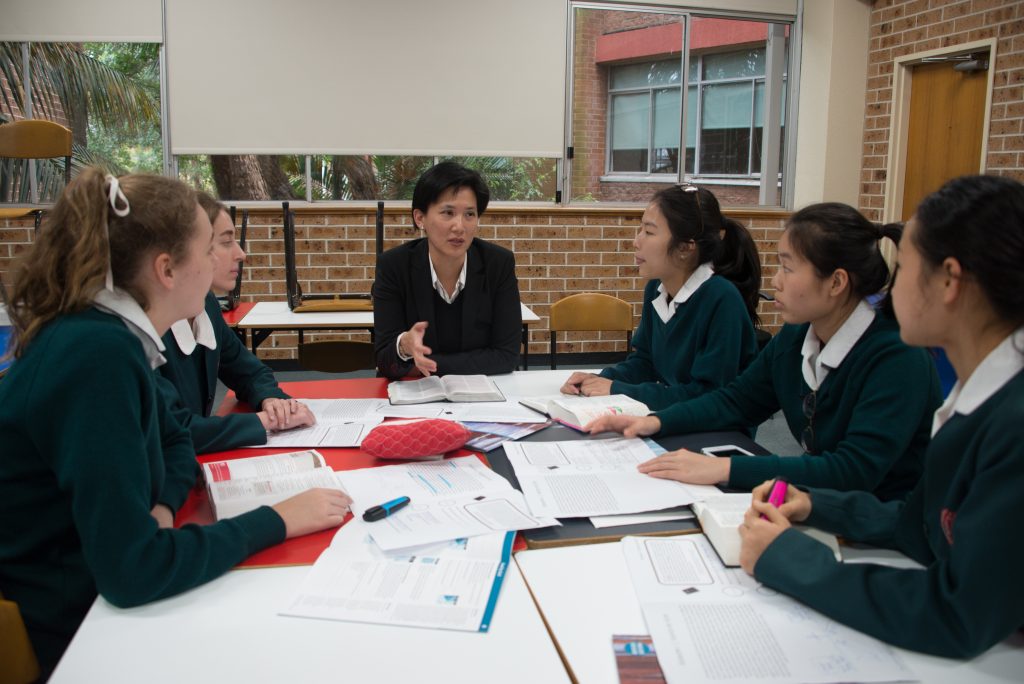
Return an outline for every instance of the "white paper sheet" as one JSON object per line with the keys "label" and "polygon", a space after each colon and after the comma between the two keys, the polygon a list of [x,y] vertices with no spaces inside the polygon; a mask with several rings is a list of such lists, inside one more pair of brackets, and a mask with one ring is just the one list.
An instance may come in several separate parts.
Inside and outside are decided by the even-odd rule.
{"label": "white paper sheet", "polygon": [[627,525],[637,525],[655,522],[665,522],[679,520],[687,520],[695,518],[693,511],[686,507],[677,507],[669,510],[629,514],[598,516],[591,516],[590,520],[593,526],[598,529]]}
{"label": "white paper sheet", "polygon": [[383,417],[377,416],[339,423],[318,423],[310,427],[268,433],[266,444],[254,445],[249,448],[312,447],[358,447],[369,432],[383,421]]}
{"label": "white paper sheet", "polygon": [[877,640],[842,625],[785,596],[768,589],[741,570],[725,568],[704,535],[688,535],[669,538],[626,537],[620,543],[667,684],[688,684],[695,681],[797,683],[913,681],[913,674],[892,649]]}
{"label": "white paper sheet", "polygon": [[328,548],[319,558],[280,614],[292,616],[480,632],[488,631],[510,555],[514,533],[497,533],[390,553],[379,550],[369,537],[369,523],[354,519],[341,528]]}
{"label": "white paper sheet", "polygon": [[519,442],[506,444],[505,449],[532,512],[536,515],[559,517],[574,517],[644,512],[686,505],[718,493],[715,487],[685,484],[651,477],[637,472],[638,464],[655,456],[651,448],[640,439],[617,438],[551,442]]}
{"label": "white paper sheet", "polygon": [[468,456],[429,463],[412,463],[337,472],[337,477],[354,501],[352,508],[354,516],[360,517],[368,508],[402,496],[408,496],[412,503],[387,518],[370,524],[369,532],[381,549],[393,549],[495,532],[538,528],[558,524],[556,520],[532,514],[521,493],[511,487],[508,481],[485,466],[476,457]]}

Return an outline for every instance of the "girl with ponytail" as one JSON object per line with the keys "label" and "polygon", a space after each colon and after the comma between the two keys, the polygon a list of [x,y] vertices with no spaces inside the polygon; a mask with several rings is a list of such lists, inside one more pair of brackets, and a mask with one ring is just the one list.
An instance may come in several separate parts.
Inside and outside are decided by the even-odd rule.
{"label": "girl with ponytail", "polygon": [[902,343],[897,322],[868,304],[867,298],[884,291],[891,277],[878,243],[884,237],[899,241],[899,227],[874,225],[853,208],[836,202],[811,205],[792,215],[778,245],[780,266],[774,277],[775,304],[786,324],[748,368],[731,385],[696,399],[676,404],[646,417],[609,416],[592,422],[590,431],[617,430],[629,436],[752,428],[782,410],[792,433],[803,449],[802,455],[710,458],[683,449],[660,456],[639,466],[641,471],[657,477],[699,484],[728,483],[729,487],[747,490],[777,475],[794,484],[873,492],[883,500],[904,498],[918,481],[931,425],[931,415],[940,402],[938,380],[929,354]]}
{"label": "girl with ponytail", "polygon": [[157,388],[153,369],[163,362],[162,336],[174,321],[199,313],[213,276],[211,223],[197,205],[195,192],[176,180],[151,175],[112,176],[90,167],[69,184],[44,223],[16,272],[9,310],[15,332],[14,363],[0,387],[0,593],[18,603],[45,678],[54,667],[98,592],[116,606],[133,606],[176,594],[219,576],[252,553],[288,537],[339,525],[350,501],[340,492],[313,489],[279,504],[210,525],[172,529],[173,516],[196,480],[196,461],[189,434],[172,418]]}
{"label": "girl with ponytail", "polygon": [[574,372],[560,390],[564,393],[591,396],[625,394],[641,401],[653,409],[664,409],[674,403],[694,398],[729,384],[758,354],[753,324],[758,322],[756,311],[761,272],[756,246],[748,231],[739,223],[723,216],[712,192],[689,184],[671,187],[657,193],[643,215],[634,244],[639,273],[648,279],[640,323],[632,339],[633,350],[624,362],[605,369],[598,375]]}
{"label": "girl with ponytail", "polygon": [[[1019,631],[1024,622],[1024,587],[1019,578],[1024,559],[1024,533],[1019,521],[1020,499],[1024,486],[1024,250],[1024,185],[1008,177],[970,176],[952,180],[922,201],[908,225],[898,252],[899,277],[893,289],[893,302],[902,337],[908,344],[943,347],[960,379],[934,416],[922,479],[905,502],[883,502],[868,493],[790,488],[785,502],[777,509],[764,503],[767,485],[754,489],[753,504],[742,525],[741,566],[764,584],[792,596],[827,616],[895,645],[945,657],[972,658]],[[840,534],[846,539],[899,550],[924,567],[917,570],[837,562],[823,546],[789,529],[792,520]]]}

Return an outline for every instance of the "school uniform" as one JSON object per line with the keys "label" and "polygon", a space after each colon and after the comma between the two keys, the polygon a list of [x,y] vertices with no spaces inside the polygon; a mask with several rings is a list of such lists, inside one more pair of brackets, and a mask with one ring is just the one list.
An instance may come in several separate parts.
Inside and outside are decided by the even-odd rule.
{"label": "school uniform", "polygon": [[167,362],[159,367],[159,372],[163,379],[159,386],[176,419],[190,431],[196,453],[206,453],[266,443],[266,431],[257,415],[253,413],[212,416],[213,404],[218,378],[242,400],[258,411],[266,398],[290,398],[279,387],[271,370],[248,350],[224,321],[215,295],[208,293],[204,311],[190,324],[188,320],[177,321],[163,337]]}
{"label": "school uniform", "polygon": [[142,309],[127,293],[103,290],[93,308],[54,319],[41,330],[0,385],[0,444],[0,592],[18,604],[45,674],[54,667],[98,592],[118,607],[134,606],[179,593],[220,575],[254,552],[285,539],[285,523],[268,507],[214,525],[177,530],[159,529],[150,511],[159,502],[176,511],[194,482],[195,460],[188,432],[175,422],[156,387],[154,367],[162,362],[162,343]]}
{"label": "school uniform", "polygon": [[757,356],[757,344],[750,318],[739,292],[730,281],[714,274],[710,264],[701,264],[671,298],[660,280],[652,280],[646,285],[641,320],[632,339],[633,350],[624,361],[601,371],[599,376],[613,380],[610,393],[627,395],[644,403],[653,410],[665,408],[676,402],[685,401],[727,385]]}
{"label": "school uniform", "polygon": [[477,238],[470,244],[455,292],[447,293],[438,280],[429,256],[429,246],[426,238],[419,238],[389,250],[379,257],[373,289],[376,363],[380,374],[390,379],[402,378],[414,370],[412,358],[400,356],[397,343],[399,336],[421,320],[428,323],[423,343],[433,351],[429,357],[437,363],[437,375],[454,374],[500,374],[515,370],[521,343],[521,310],[514,256],[509,250]]}
{"label": "school uniform", "polygon": [[722,389],[690,401],[676,404],[656,413],[662,423],[662,434],[736,429],[757,426],[781,409],[794,438],[805,443],[805,454],[795,457],[772,455],[732,458],[728,486],[745,490],[780,475],[796,484],[873,492],[884,500],[905,497],[920,477],[923,456],[929,437],[931,416],[942,400],[933,363],[925,350],[912,348],[901,342],[897,323],[861,303],[824,347],[816,350],[810,324],[786,325],[735,381]]}
{"label": "school uniform", "polygon": [[991,352],[962,386],[959,382],[934,417],[935,433],[926,454],[924,475],[906,502],[882,502],[867,493],[811,489],[812,511],[807,523],[853,540],[898,550],[927,567],[923,570],[898,569],[874,565],[837,563],[825,547],[792,530],[784,531],[766,550],[755,565],[755,576],[763,583],[792,596],[836,620],[897,646],[942,656],[968,658],[980,654],[1024,625],[1024,586],[1019,579],[1024,562],[1024,534],[1020,523],[1021,493],[1024,489],[1024,331],[1022,327]]}

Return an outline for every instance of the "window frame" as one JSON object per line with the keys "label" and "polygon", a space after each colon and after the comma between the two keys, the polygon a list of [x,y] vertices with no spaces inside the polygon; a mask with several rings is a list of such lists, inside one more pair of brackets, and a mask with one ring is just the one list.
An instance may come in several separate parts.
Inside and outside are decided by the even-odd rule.
{"label": "window frame", "polygon": [[[604,173],[599,178],[599,182],[630,183],[678,183],[705,180],[720,180],[727,184],[758,182],[763,186],[762,173],[734,174],[699,174],[686,172],[686,134],[691,58],[690,52],[692,20],[696,18],[712,18],[784,25],[790,28],[786,56],[788,66],[782,76],[786,86],[781,104],[788,131],[781,150],[780,171],[775,177],[781,182],[778,204],[758,204],[764,207],[791,208],[795,178],[797,106],[799,94],[799,66],[801,53],[802,17],[800,11],[792,15],[678,5],[639,4],[635,5],[601,0],[570,0],[567,4],[566,62],[567,78],[565,113],[565,135],[567,150],[562,177],[562,204],[622,204],[613,200],[575,199],[572,186],[574,158],[573,149],[574,141],[573,118],[574,113],[576,18],[577,10],[618,11],[676,15],[683,21],[683,37],[681,49],[682,72],[686,80],[684,89],[680,83],[680,156],[678,174],[611,171],[611,111],[612,93],[610,68],[607,87]],[[698,61],[697,82],[697,138],[694,150],[694,170],[699,169],[699,155],[702,93],[700,89],[705,83],[752,82],[750,139],[748,146],[747,168],[749,173],[753,157],[754,121],[757,83],[764,83],[767,91],[767,75],[705,82]],[[648,170],[653,162],[653,121],[649,118]],[[713,52],[695,54],[700,59]],[[613,93],[623,95],[625,89]],[[648,115],[653,118],[653,106]]]}

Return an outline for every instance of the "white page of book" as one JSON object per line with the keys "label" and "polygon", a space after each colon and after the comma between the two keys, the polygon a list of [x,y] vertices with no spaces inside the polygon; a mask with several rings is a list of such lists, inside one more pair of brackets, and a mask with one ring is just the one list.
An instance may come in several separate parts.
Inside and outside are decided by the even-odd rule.
{"label": "white page of book", "polygon": [[207,482],[214,482],[252,478],[263,478],[326,467],[322,454],[312,450],[285,453],[208,462],[202,465],[204,476]]}
{"label": "white page of book", "polygon": [[374,522],[370,529],[381,548],[391,549],[500,531],[537,528],[557,524],[556,520],[532,514],[521,493],[472,455],[435,462],[402,464],[337,472],[337,477],[353,500],[352,511],[359,518],[368,508],[407,495],[411,501],[409,505],[383,520]]}
{"label": "white page of book", "polygon": [[695,514],[688,507],[676,507],[669,510],[638,513],[601,516],[590,516],[591,524],[598,529],[627,525],[637,525],[655,522],[665,522],[679,520],[687,520],[695,518]]}
{"label": "white page of book", "polygon": [[273,505],[309,489],[318,488],[343,489],[330,468],[317,468],[317,469],[281,475],[273,478],[257,478],[235,481],[214,482],[208,485],[212,501],[218,520],[237,515],[264,505]]}
{"label": "white page of book", "polygon": [[369,432],[383,421],[383,416],[373,416],[357,420],[335,423],[318,423],[312,426],[277,432],[268,432],[266,444],[252,445],[247,448],[316,447],[358,447]]}
{"label": "white page of book", "polygon": [[715,487],[683,484],[678,482],[654,478],[636,471],[637,465],[653,457],[655,452],[641,439],[616,438],[551,442],[513,442],[504,444],[505,451],[533,513],[540,516],[575,517],[645,512],[689,504],[720,492]]}
{"label": "white page of book", "polygon": [[522,422],[539,423],[547,422],[547,418],[514,401],[494,402],[450,402],[446,401],[394,406],[388,405],[383,406],[377,411],[380,415],[388,417],[409,417],[442,418],[458,421],[516,423]]}
{"label": "white page of book", "polygon": [[625,537],[620,544],[667,684],[688,684],[695,681],[802,683],[907,681],[916,679],[893,649],[877,640],[838,623],[792,599],[768,589],[741,570],[725,568],[704,535],[687,535],[673,538]]}
{"label": "white page of book", "polygon": [[445,399],[445,390],[441,379],[437,376],[431,376],[420,380],[388,383],[388,393],[392,402],[421,402],[436,401]]}
{"label": "white page of book", "polygon": [[338,531],[331,545],[317,560],[280,614],[290,616],[480,632],[488,631],[510,556],[513,533],[498,533],[389,553],[377,549],[368,534],[369,523],[353,519]]}

